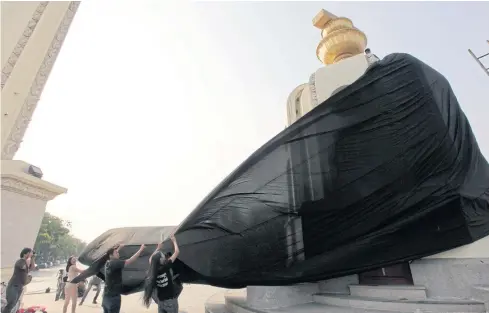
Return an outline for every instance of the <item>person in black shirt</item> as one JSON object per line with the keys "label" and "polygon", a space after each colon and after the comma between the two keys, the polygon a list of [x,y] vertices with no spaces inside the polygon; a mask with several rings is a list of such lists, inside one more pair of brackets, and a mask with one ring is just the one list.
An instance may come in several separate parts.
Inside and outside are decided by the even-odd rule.
{"label": "person in black shirt", "polygon": [[35,268],[34,254],[33,250],[29,248],[24,248],[20,254],[20,259],[16,261],[13,274],[11,278],[8,283],[6,290],[6,299],[7,303],[5,307],[2,309],[2,313],[11,313],[12,309],[16,306],[22,294],[24,287],[29,283],[31,278],[28,272]]}
{"label": "person in black shirt", "polygon": [[132,257],[127,260],[120,260],[119,251],[122,247],[122,245],[109,249],[106,255],[108,259],[105,265],[105,285],[102,303],[103,313],[119,313],[121,308],[122,280],[122,271],[124,267],[136,261],[140,254],[144,251],[145,245],[143,244],[137,252]]}
{"label": "person in black shirt", "polygon": [[143,302],[146,307],[149,307],[153,295],[156,294],[156,298],[158,301],[158,313],[178,313],[178,296],[181,290],[175,285],[174,280],[173,271],[172,267],[180,252],[175,238],[172,234],[171,238],[174,248],[174,253],[168,257],[160,251],[161,247],[160,243],[157,248],[150,258],[150,268],[148,276],[145,283]]}

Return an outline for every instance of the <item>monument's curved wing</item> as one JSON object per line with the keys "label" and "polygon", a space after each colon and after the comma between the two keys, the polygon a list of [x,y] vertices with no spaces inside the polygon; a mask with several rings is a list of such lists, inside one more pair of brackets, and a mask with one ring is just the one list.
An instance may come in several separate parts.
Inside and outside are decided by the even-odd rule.
{"label": "monument's curved wing", "polygon": [[470,243],[489,234],[489,166],[479,149],[468,122],[447,80],[441,74],[408,54],[392,54],[379,61],[362,77],[324,102],[265,144],[223,181],[180,225],[176,235],[181,247],[179,263],[183,281],[204,283],[231,288],[249,285],[280,285],[322,280],[355,273],[419,258]]}
{"label": "monument's curved wing", "polygon": [[123,280],[126,293],[131,293],[140,290],[143,286],[144,281],[149,263],[149,257],[154,251],[158,243],[164,238],[168,238],[175,230],[175,226],[161,226],[157,227],[129,227],[110,229],[89,243],[79,257],[79,261],[84,264],[90,267],[72,281],[75,283],[86,279],[91,276],[96,275],[105,280],[104,270],[104,265],[106,261],[105,255],[108,250],[114,246],[124,244],[120,251],[120,255],[121,259],[128,259],[137,251],[142,243],[148,246],[136,262],[126,267],[123,272]]}

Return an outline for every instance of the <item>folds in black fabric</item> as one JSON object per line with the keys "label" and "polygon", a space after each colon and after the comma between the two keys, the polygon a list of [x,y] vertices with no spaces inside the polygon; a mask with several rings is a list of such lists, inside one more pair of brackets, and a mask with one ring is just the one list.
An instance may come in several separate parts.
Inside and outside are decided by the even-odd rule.
{"label": "folds in black fabric", "polygon": [[408,54],[392,54],[380,61],[358,80],[317,107],[264,145],[224,180],[180,225],[176,235],[182,249],[179,262],[183,282],[196,282],[237,289],[249,285],[282,285],[321,280],[355,273],[419,258],[472,242],[489,234],[489,166],[479,149],[469,124],[447,80],[441,74]]}

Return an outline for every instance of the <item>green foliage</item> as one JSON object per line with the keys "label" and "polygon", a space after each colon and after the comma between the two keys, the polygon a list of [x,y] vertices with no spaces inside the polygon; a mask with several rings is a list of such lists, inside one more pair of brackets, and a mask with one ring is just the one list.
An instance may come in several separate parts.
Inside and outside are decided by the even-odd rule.
{"label": "green foliage", "polygon": [[34,248],[38,255],[37,260],[51,261],[60,258],[67,258],[72,255],[79,255],[86,245],[83,241],[70,234],[71,223],[51,214],[47,212],[44,215]]}

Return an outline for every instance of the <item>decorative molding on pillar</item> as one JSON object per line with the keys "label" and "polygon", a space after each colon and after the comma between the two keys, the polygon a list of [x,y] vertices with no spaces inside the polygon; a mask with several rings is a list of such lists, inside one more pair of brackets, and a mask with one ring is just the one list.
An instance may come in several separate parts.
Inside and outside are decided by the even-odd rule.
{"label": "decorative molding on pillar", "polygon": [[27,173],[27,169],[31,165],[21,160],[2,160],[1,169],[1,190],[4,191],[4,190],[27,196],[31,198],[35,198],[47,201],[53,199],[59,195],[67,192],[67,189],[49,182],[33,176]]}
{"label": "decorative molding on pillar", "polygon": [[313,73],[310,77],[309,81],[309,85],[311,93],[312,104],[312,108],[314,108],[318,105],[318,101],[317,96],[315,84],[316,84],[315,77],[315,73]]}
{"label": "decorative molding on pillar", "polygon": [[59,193],[45,188],[28,183],[16,177],[7,177],[1,177],[1,189],[13,192],[27,196],[30,198],[35,198],[47,201],[54,199]]}
{"label": "decorative molding on pillar", "polygon": [[[72,1],[55,35],[48,51],[38,71],[34,81],[21,109],[21,111],[4,145],[3,146],[1,158],[3,160],[8,160],[12,159],[18,149],[38,102],[46,82],[58,55],[73,19],[80,4],[80,1]],[[3,89],[4,75],[2,71],[2,87]]]}
{"label": "decorative molding on pillar", "polygon": [[11,53],[5,65],[2,69],[1,78],[1,89],[3,89],[18,59],[22,53],[25,47],[36,27],[44,11],[49,3],[49,1],[42,1],[38,6],[34,12],[33,16],[29,21],[15,47]]}

